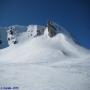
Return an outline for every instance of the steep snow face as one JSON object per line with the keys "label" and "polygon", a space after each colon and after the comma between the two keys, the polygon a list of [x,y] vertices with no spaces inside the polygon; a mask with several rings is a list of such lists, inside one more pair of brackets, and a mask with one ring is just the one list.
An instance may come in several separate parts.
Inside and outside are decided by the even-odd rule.
{"label": "steep snow face", "polygon": [[[56,36],[52,38],[48,37],[46,37],[47,35],[47,32],[45,31],[46,34],[45,34],[42,36],[37,37],[32,39],[31,38],[26,40],[25,41],[24,43],[20,44],[20,43],[15,46],[9,47],[0,51],[3,54],[0,57],[1,60],[0,61],[5,62],[32,62],[30,63],[35,62],[47,62],[52,61],[52,62],[55,61],[55,62],[63,58],[63,59],[72,58],[84,58],[89,56],[90,55],[89,51],[77,45],[75,45],[77,44],[73,42],[72,39],[70,39],[62,33],[57,34]],[[22,52],[17,52],[20,51]],[[53,60],[52,59],[53,57]]]}

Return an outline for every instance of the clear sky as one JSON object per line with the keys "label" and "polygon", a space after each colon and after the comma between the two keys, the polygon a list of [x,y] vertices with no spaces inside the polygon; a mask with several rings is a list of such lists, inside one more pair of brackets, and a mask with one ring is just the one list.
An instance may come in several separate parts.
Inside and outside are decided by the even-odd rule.
{"label": "clear sky", "polygon": [[7,26],[17,24],[22,25],[37,24],[42,25],[46,25],[47,21],[50,19],[56,22],[61,25],[74,35],[75,37],[80,43],[83,46],[90,49],[90,0],[0,0],[0,26]]}

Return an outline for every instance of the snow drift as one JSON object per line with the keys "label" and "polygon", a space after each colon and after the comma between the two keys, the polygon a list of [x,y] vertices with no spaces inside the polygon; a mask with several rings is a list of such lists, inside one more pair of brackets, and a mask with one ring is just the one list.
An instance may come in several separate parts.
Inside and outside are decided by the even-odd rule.
{"label": "snow drift", "polygon": [[0,85],[5,86],[18,86],[20,90],[89,90],[90,88],[89,83],[90,85],[90,51],[82,47],[75,42],[74,41],[70,34],[66,31],[60,26],[53,22],[48,22],[48,27],[34,25],[30,25],[27,27],[27,31],[20,31],[19,36],[18,34],[17,39],[18,43],[14,45],[14,44],[6,48],[0,50],[0,67],[1,65],[0,72]]}

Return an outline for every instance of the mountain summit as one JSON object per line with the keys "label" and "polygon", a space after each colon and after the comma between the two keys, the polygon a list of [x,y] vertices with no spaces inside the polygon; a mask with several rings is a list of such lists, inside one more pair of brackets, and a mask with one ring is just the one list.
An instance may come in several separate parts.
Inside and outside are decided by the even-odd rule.
{"label": "mountain summit", "polygon": [[[28,25],[27,27],[23,26],[16,25],[12,26],[10,26],[4,31],[7,33],[6,36],[6,40],[8,44],[7,48],[1,50],[1,52],[7,50],[8,50],[8,54],[7,54],[6,58],[5,56],[4,58],[2,54],[2,60],[5,61],[7,56],[7,59],[9,58],[9,62],[11,60],[12,62],[13,56],[12,58],[8,56],[12,54],[16,56],[13,58],[17,59],[13,61],[19,61],[20,58],[22,61],[23,57],[22,55],[24,54],[28,61],[30,57],[31,58],[34,58],[38,56],[38,61],[41,55],[42,59],[46,57],[47,53],[49,52],[50,56],[54,58],[56,59],[54,60],[57,60],[61,58],[62,57],[66,59],[68,57],[79,57],[88,56],[90,53],[90,51],[80,46],[76,43],[73,40],[70,34],[64,29],[60,26],[54,22],[50,21],[48,21],[47,27],[38,25]],[[56,53],[56,57],[53,57],[51,53],[53,53],[51,52]],[[1,44],[5,42],[1,40],[0,46],[1,45],[3,45]],[[21,51],[22,51],[21,53],[16,51],[16,50]],[[50,58],[46,59],[49,61]],[[19,57],[18,59],[18,55],[20,53]],[[30,52],[27,54],[25,53]],[[37,54],[42,53],[39,55]],[[32,56],[35,55],[35,57]],[[58,55],[59,53],[59,57]],[[28,54],[28,58],[27,56]]]}
{"label": "mountain summit", "polygon": [[16,25],[3,28],[1,28],[0,33],[0,48],[3,48],[1,49],[0,50],[0,85],[4,88],[8,86],[11,86],[11,88],[13,88],[12,86],[16,87],[20,90],[89,90],[90,88],[90,51],[79,45],[75,42],[74,41],[70,34],[67,31],[57,24],[55,22],[49,21],[46,27],[45,26],[35,25],[22,26]]}
{"label": "mountain summit", "polygon": [[[22,41],[22,42],[26,39],[34,38],[45,34],[46,30],[47,32],[47,37],[48,35],[51,39],[52,38],[58,34],[62,33],[64,36],[69,36],[71,38],[70,34],[59,25],[52,21],[48,21],[46,28],[45,26],[35,25],[31,25],[25,26],[15,25],[7,27],[1,27],[0,30],[0,48],[4,48],[12,45],[17,44]],[[18,39],[23,39],[21,41]]]}

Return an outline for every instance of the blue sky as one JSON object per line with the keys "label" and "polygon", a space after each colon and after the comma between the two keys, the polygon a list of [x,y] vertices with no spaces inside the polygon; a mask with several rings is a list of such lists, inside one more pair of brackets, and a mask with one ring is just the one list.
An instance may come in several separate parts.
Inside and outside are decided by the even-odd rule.
{"label": "blue sky", "polygon": [[50,19],[56,22],[61,25],[74,35],[74,36],[80,43],[83,46],[90,49],[90,0],[0,0],[0,26],[7,26],[16,24],[23,25],[35,24],[46,25],[48,20]]}

